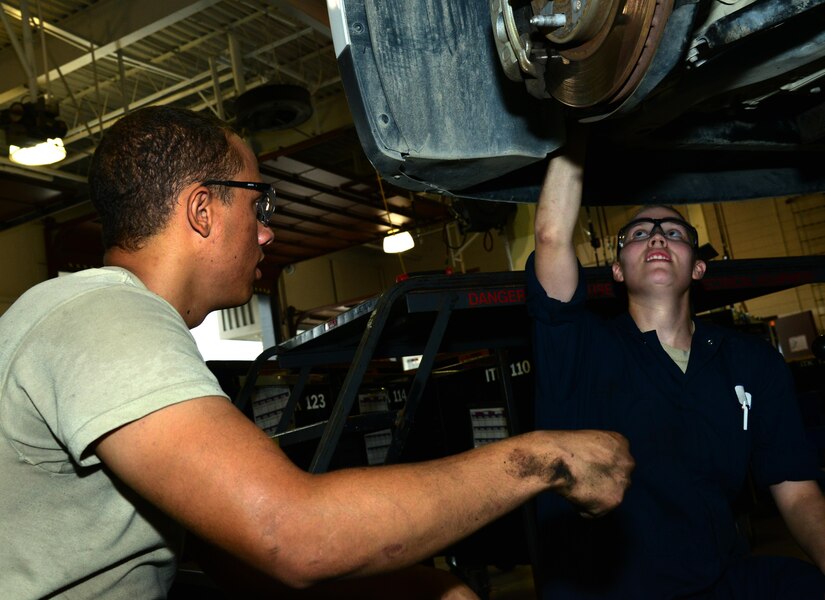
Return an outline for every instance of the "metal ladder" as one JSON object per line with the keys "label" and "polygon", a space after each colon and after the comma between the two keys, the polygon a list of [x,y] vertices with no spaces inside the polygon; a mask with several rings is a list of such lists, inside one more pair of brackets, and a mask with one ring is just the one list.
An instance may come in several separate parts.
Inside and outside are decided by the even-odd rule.
{"label": "metal ladder", "polygon": [[[816,195],[792,198],[787,201],[791,209],[802,250],[805,255],[825,255],[825,194],[816,194]],[[813,283],[811,289],[816,309],[813,311],[820,333],[825,333],[825,284],[819,283]]]}

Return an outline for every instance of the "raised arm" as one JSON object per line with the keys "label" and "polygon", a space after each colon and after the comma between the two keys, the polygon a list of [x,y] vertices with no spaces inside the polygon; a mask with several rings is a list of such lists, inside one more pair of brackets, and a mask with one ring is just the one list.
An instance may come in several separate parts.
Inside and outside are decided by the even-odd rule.
{"label": "raised arm", "polygon": [[565,147],[564,152],[552,158],[549,163],[537,206],[535,224],[535,261],[537,277],[548,296],[563,301],[570,301],[578,284],[578,272],[573,237],[581,205],[583,165],[585,142],[583,130],[575,129]]}
{"label": "raised arm", "polygon": [[202,538],[285,583],[298,588],[337,577],[369,574],[414,564],[505,513],[539,492],[551,490],[579,504],[584,512],[597,516],[619,504],[633,467],[624,437],[606,432],[532,432],[454,456],[425,463],[343,470],[319,475],[305,473],[290,462],[278,446],[223,398],[195,399],[165,408],[108,434],[96,445],[96,453],[118,478]]}

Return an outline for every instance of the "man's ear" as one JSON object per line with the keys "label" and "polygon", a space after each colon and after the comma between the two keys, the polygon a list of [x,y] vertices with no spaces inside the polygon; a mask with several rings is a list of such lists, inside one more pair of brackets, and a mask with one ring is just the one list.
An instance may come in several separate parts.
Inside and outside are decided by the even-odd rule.
{"label": "man's ear", "polygon": [[212,205],[214,201],[214,196],[206,186],[199,185],[184,196],[187,221],[192,230],[196,232],[203,237],[208,237],[211,231],[213,224],[213,216]]}
{"label": "man's ear", "polygon": [[611,267],[614,281],[619,282],[623,282],[624,280],[623,271],[618,259],[613,262]]}
{"label": "man's ear", "polygon": [[701,280],[706,272],[706,263],[701,260],[696,260],[692,272],[692,280]]}

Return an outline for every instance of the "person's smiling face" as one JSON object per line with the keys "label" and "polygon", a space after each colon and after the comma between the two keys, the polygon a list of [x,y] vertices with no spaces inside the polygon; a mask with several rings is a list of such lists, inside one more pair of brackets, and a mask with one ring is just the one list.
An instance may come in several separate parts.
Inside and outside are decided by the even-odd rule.
{"label": "person's smiling face", "polygon": [[[652,233],[645,239],[634,240],[632,229],[628,234],[617,261],[613,266],[614,280],[626,283],[629,293],[651,287],[669,287],[680,291],[689,289],[691,280],[703,277],[705,267],[704,262],[695,259],[691,240],[673,231],[669,233],[669,227],[664,223],[662,228],[654,228]],[[650,218],[656,219],[671,218],[681,219],[678,213],[665,207],[653,207],[640,211],[635,219]]]}

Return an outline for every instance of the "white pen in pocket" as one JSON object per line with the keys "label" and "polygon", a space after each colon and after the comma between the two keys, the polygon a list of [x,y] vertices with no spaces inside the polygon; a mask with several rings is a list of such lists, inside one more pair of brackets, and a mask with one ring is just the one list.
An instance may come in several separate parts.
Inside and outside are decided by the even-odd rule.
{"label": "white pen in pocket", "polygon": [[752,401],[752,397],[751,394],[745,391],[743,385],[735,385],[735,392],[743,411],[743,430],[748,430],[748,416]]}

